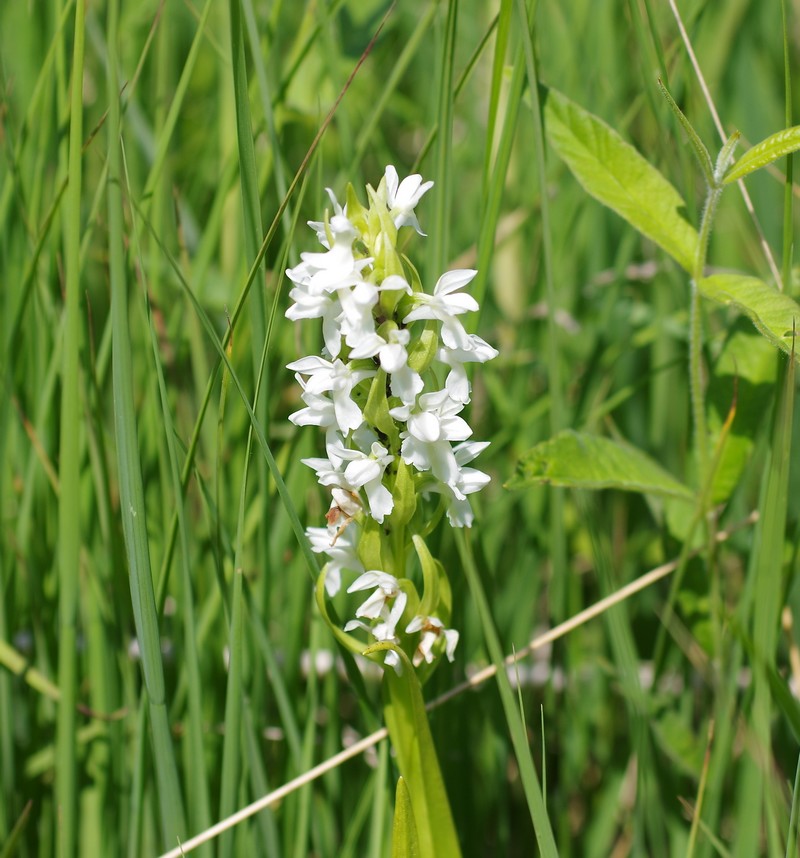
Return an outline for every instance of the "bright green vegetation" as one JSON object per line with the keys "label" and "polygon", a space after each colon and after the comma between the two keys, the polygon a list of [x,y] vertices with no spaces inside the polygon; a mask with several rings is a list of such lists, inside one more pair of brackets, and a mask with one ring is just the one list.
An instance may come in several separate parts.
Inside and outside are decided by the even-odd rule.
{"label": "bright green vegetation", "polygon": [[[720,141],[668,3],[497,3],[406,2],[391,10],[371,50],[355,70],[389,8],[383,2],[54,2],[0,4],[0,448],[0,856],[154,856],[165,852],[382,726],[379,676],[329,669],[337,645],[314,605],[317,560],[297,533],[322,522],[329,502],[300,458],[321,454],[322,434],[288,423],[300,391],[285,363],[320,350],[319,326],[289,324],[284,270],[317,243],[304,223],[329,205],[323,189],[377,184],[387,163],[436,181],[417,211],[426,233],[419,273],[429,290],[443,269],[475,267],[480,314],[468,323],[501,353],[474,373],[469,419],[476,437],[493,441],[478,463],[494,480],[475,500],[476,523],[467,537],[439,528],[428,547],[449,569],[459,647],[424,687],[428,701],[661,564],[675,560],[675,570],[521,661],[506,681],[459,694],[429,714],[432,734],[464,856],[547,853],[544,807],[560,856],[796,856],[799,705],[789,687],[800,688],[798,553],[800,515],[792,337],[798,294],[792,254],[794,185],[780,156],[796,148],[798,132],[767,140],[800,117],[788,87],[800,64],[781,2],[682,2],[682,17],[726,132],[743,134],[731,159],[766,141],[720,177],[704,273],[706,193]],[[395,855],[414,854],[409,798],[384,741],[196,850],[203,856],[388,856],[397,802]],[[732,180],[741,175],[752,198],[758,229]],[[678,117],[660,91],[658,77],[685,114]]]}

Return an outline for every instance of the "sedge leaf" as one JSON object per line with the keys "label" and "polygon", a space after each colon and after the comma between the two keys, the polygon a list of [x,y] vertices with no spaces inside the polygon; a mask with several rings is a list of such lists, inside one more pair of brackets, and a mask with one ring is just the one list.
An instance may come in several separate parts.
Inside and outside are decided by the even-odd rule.
{"label": "sedge leaf", "polygon": [[706,297],[723,304],[731,305],[739,309],[749,317],[759,331],[774,345],[788,354],[792,353],[793,333],[800,322],[800,305],[787,295],[778,291],[758,278],[735,274],[718,274],[700,279],[698,286],[700,293]]}
{"label": "sedge leaf", "polygon": [[618,214],[669,254],[687,271],[692,271],[698,247],[698,233],[685,217],[685,202],[673,185],[632,146],[626,142],[607,124],[558,92],[551,89],[546,94],[544,110],[545,124],[548,139],[558,155],[567,165],[587,192]]}
{"label": "sedge leaf", "polygon": [[565,430],[549,440],[535,446],[524,455],[517,466],[517,473],[507,484],[507,488],[522,488],[538,484],[549,484],[571,488],[594,489],[613,488],[692,500],[693,492],[672,476],[646,454],[632,446],[603,437],[569,430]]}
{"label": "sedge leaf", "polygon": [[728,184],[738,180],[785,155],[789,154],[800,148],[800,126],[794,126],[771,135],[751,148],[735,163],[726,172],[722,180],[723,184]]}

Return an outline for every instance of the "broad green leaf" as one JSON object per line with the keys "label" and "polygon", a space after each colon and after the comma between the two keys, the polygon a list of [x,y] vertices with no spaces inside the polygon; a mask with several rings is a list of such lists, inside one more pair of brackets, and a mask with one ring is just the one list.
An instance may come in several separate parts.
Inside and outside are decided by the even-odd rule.
{"label": "broad green leaf", "polygon": [[789,154],[800,148],[800,126],[795,126],[776,133],[757,144],[750,149],[735,163],[727,170],[723,180],[723,184],[729,184],[738,180],[785,155]]}
{"label": "broad green leaf", "polygon": [[734,274],[719,274],[701,279],[698,284],[699,292],[706,297],[723,304],[729,304],[746,313],[761,333],[773,344],[789,355],[792,351],[792,334],[800,323],[800,305],[786,294],[780,292],[757,278]]}
{"label": "broad green leaf", "polygon": [[537,484],[548,484],[573,488],[592,489],[614,488],[623,490],[677,497],[689,500],[693,499],[692,491],[672,476],[653,460],[635,447],[600,436],[566,430],[549,440],[535,446],[524,455],[517,466],[517,473],[507,484],[507,488],[522,488]]}
{"label": "broad green leaf", "polygon": [[669,254],[687,271],[692,271],[698,246],[698,233],[685,217],[685,203],[675,187],[632,146],[626,142],[607,124],[558,92],[551,89],[546,92],[544,112],[547,136],[552,146],[588,193],[613,210]]}
{"label": "broad green leaf", "polygon": [[420,855],[419,844],[411,799],[408,790],[405,780],[402,776],[398,779],[396,792],[395,809],[393,824],[392,845],[392,858],[416,858]]}

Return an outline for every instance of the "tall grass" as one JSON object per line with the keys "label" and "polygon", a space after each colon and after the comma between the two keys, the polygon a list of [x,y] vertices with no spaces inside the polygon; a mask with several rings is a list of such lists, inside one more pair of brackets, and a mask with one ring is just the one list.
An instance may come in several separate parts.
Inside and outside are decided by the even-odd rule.
{"label": "tall grass", "polygon": [[[478,267],[479,333],[500,348],[500,357],[475,373],[470,421],[477,437],[493,440],[481,466],[493,473],[466,543],[442,531],[429,547],[449,568],[461,641],[454,664],[441,666],[424,690],[429,700],[664,562],[682,557],[678,584],[660,579],[520,662],[505,681],[456,695],[431,713],[431,726],[464,855],[530,855],[537,850],[533,819],[546,810],[552,835],[539,848],[566,856],[797,855],[798,677],[798,487],[793,363],[763,343],[747,320],[703,302],[701,364],[709,427],[719,438],[732,405],[740,412],[727,440],[747,452],[728,502],[709,519],[707,538],[681,544],[688,525],[669,504],[611,490],[593,498],[549,489],[504,490],[520,455],[564,426],[627,438],[688,483],[697,482],[688,363],[689,289],[678,266],[586,195],[545,144],[536,83],[553,86],[611,124],[679,187],[695,225],[702,205],[702,179],[657,84],[660,75],[709,148],[716,148],[713,122],[668,3],[576,3],[280,2],[128,3],[0,3],[0,362],[5,406],[0,415],[0,855],[159,856],[381,727],[379,679],[342,657],[315,611],[312,579],[318,567],[301,530],[321,522],[328,503],[300,458],[318,454],[321,439],[288,423],[300,393],[285,363],[319,349],[314,328],[289,326],[283,273],[314,240],[304,224],[330,205],[323,188],[377,184],[388,162],[437,182],[417,213],[429,237],[426,283],[445,267]],[[791,80],[799,65],[794,14],[778,1],[715,3],[687,0],[679,10],[724,128],[754,144],[799,115]],[[383,741],[206,843],[199,855],[389,855],[397,771]],[[791,202],[799,192],[781,163],[746,180],[760,229],[782,270],[785,292],[797,297]],[[751,217],[733,189],[722,198],[708,264],[773,277]],[[714,532],[746,521],[758,520],[717,541]]]}

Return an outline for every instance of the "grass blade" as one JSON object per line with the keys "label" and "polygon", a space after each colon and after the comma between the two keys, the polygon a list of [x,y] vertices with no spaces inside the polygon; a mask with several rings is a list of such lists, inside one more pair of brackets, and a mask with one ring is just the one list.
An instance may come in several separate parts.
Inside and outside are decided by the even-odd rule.
{"label": "grass blade", "polygon": [[112,369],[115,407],[115,427],[120,498],[120,511],[125,539],[132,604],[150,710],[154,760],[157,776],[163,840],[167,847],[186,835],[183,806],[167,713],[160,637],[151,569],[142,475],[138,444],[137,414],[134,402],[132,360],[128,311],[128,293],[123,244],[122,165],[121,161],[119,89],[115,62],[118,33],[118,0],[110,0],[108,29],[109,33],[108,94],[110,106],[108,126],[109,144],[109,179],[107,188],[109,228],[109,265],[112,297],[113,363]]}
{"label": "grass blade", "polygon": [[75,854],[78,840],[78,776],[75,742],[78,659],[77,654],[77,629],[80,567],[81,523],[78,499],[80,495],[80,434],[81,410],[79,357],[82,339],[80,318],[81,274],[80,249],[81,225],[83,110],[81,82],[84,70],[85,0],[77,0],[75,11],[68,167],[69,182],[64,217],[64,237],[66,264],[65,309],[66,322],[63,351],[59,461],[60,492],[58,510],[59,647],[58,680],[60,692],[56,732],[57,754],[55,791],[59,818],[59,854],[65,858]]}
{"label": "grass blade", "polygon": [[541,855],[545,858],[557,858],[558,854],[553,833],[522,720],[505,668],[503,653],[488,603],[466,534],[461,529],[455,531],[456,543],[472,597],[476,604],[490,657],[496,669],[496,678],[505,716],[514,748],[529,811]]}

